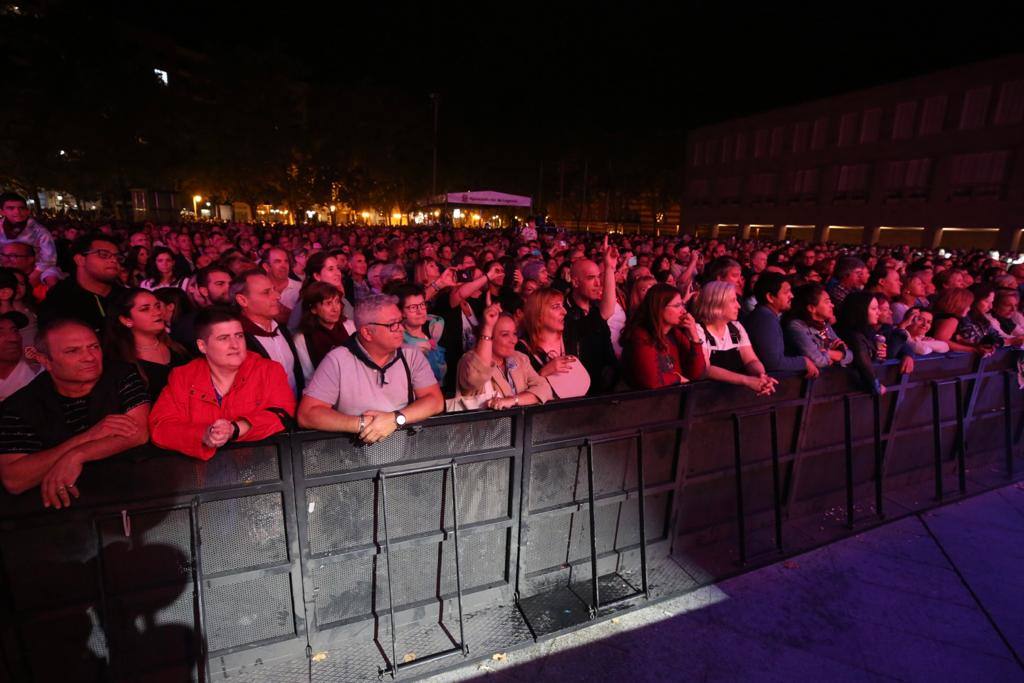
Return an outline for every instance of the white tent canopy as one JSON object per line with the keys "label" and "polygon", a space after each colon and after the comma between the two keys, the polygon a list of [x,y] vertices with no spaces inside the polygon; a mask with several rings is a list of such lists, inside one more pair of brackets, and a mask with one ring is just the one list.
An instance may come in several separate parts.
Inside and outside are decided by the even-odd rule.
{"label": "white tent canopy", "polygon": [[530,208],[532,204],[532,198],[528,196],[523,196],[493,191],[467,191],[449,193],[435,197],[432,203],[434,205],[450,204],[455,205],[486,206],[498,206]]}

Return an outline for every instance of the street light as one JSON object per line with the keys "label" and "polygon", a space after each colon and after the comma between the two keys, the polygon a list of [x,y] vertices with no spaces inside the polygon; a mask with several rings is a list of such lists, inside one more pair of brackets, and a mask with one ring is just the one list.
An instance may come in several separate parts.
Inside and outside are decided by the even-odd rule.
{"label": "street light", "polygon": [[202,202],[202,196],[197,194],[193,196],[194,214],[195,218],[198,220],[199,215],[198,212],[198,205],[201,200]]}

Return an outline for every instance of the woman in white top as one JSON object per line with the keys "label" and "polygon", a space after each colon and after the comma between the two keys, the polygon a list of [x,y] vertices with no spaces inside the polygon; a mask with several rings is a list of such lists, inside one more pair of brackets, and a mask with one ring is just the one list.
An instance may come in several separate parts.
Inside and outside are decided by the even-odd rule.
{"label": "woman in white top", "polygon": [[144,289],[151,291],[167,287],[181,287],[185,274],[180,272],[173,252],[168,247],[155,247],[147,263],[147,273],[149,277],[141,282],[139,286]]}
{"label": "woman in white top", "polygon": [[694,314],[701,326],[703,334],[702,342],[708,367],[707,378],[747,387],[759,395],[773,394],[778,381],[768,375],[753,349],[745,330],[738,320],[740,305],[734,284],[723,281],[712,281],[704,285],[697,299]]}

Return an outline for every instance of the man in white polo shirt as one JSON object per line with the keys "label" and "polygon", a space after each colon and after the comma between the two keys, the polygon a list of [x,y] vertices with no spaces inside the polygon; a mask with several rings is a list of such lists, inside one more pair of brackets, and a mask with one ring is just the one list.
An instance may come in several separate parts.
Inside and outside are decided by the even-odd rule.
{"label": "man in white polo shirt", "polygon": [[356,333],[343,345],[330,352],[320,363],[302,397],[297,416],[300,426],[327,431],[357,433],[362,442],[373,443],[382,440],[404,425],[415,423],[441,412],[444,404],[440,388],[424,355],[415,347],[403,346],[403,321],[396,296],[371,295],[359,301],[355,309]]}

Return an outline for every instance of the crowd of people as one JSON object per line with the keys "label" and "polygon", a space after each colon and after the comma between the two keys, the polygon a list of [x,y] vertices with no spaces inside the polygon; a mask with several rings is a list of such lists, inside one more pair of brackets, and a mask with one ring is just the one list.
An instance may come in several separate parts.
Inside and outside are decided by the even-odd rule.
{"label": "crowd of people", "polygon": [[908,374],[920,356],[953,352],[989,355],[995,348],[1024,344],[1024,264],[1011,264],[984,251],[939,252],[902,246],[845,246],[753,240],[537,231],[532,224],[506,230],[461,230],[438,226],[390,228],[235,224],[137,225],[34,219],[24,198],[10,192],[0,196],[0,481],[14,495],[39,487],[44,506],[61,509],[73,503],[83,465],[147,443],[206,460],[231,441],[255,441],[294,427],[349,433],[368,445],[445,410],[508,409],[562,399],[707,381],[735,384],[763,397],[772,394],[785,372],[815,378],[823,367],[848,366],[866,391],[883,395],[875,364],[892,359]]}

